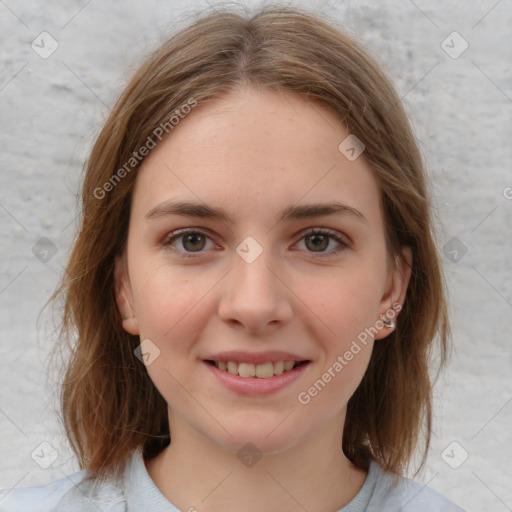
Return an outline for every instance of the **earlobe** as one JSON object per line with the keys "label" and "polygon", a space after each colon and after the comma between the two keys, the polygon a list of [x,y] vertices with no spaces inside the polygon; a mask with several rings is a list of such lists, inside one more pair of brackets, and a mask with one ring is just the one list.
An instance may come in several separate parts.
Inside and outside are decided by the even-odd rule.
{"label": "earlobe", "polygon": [[131,316],[133,317],[123,318],[122,324],[125,331],[133,335],[138,335],[139,333],[138,324],[137,320],[135,316]]}
{"label": "earlobe", "polygon": [[125,331],[133,335],[139,335],[139,328],[133,305],[133,299],[127,273],[125,258],[122,256],[116,256],[115,261],[115,293],[117,305],[122,318],[122,326]]}
{"label": "earlobe", "polygon": [[400,255],[395,258],[395,265],[392,271],[390,283],[386,292],[382,298],[380,312],[380,321],[382,324],[382,328],[379,333],[375,337],[375,339],[382,339],[389,335],[396,327],[399,321],[397,317],[404,303],[409,282],[411,277],[413,260],[412,249],[409,247],[403,247]]}

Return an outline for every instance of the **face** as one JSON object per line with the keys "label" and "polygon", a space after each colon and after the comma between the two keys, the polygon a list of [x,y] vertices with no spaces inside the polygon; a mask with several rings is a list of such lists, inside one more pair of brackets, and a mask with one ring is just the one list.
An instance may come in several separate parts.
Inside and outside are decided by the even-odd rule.
{"label": "face", "polygon": [[[393,330],[382,326],[381,318],[403,300],[408,279],[407,264],[390,268],[377,182],[363,156],[350,162],[337,147],[350,134],[331,110],[293,94],[239,90],[213,103],[196,107],[144,161],[138,175],[133,194],[126,253],[116,261],[117,300],[128,332],[139,335],[148,358],[146,371],[168,404],[171,431],[178,436],[180,429],[198,433],[218,446],[234,452],[250,441],[263,452],[280,452],[312,437],[342,429],[347,402],[361,381],[369,361],[374,341],[368,331],[383,339]],[[294,369],[284,370],[282,361],[296,361]]]}

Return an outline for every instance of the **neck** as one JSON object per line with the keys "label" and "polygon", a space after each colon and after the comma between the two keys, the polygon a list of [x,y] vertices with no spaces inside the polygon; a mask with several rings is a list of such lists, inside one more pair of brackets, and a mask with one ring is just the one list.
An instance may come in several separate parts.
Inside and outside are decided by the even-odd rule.
{"label": "neck", "polygon": [[148,473],[163,495],[181,511],[228,512],[242,510],[246,512],[266,511],[270,512],[315,510],[320,511],[337,511],[349,503],[361,488],[366,478],[366,472],[355,467],[344,455],[341,448],[342,433],[339,428],[327,428],[288,450],[277,453],[249,455],[228,451],[203,436],[184,423],[172,427],[172,443],[154,458],[146,462]]}

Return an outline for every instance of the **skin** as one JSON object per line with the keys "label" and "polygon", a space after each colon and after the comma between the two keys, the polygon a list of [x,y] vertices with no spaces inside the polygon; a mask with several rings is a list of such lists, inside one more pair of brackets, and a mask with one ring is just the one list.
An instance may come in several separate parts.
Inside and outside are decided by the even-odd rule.
{"label": "skin", "polygon": [[[146,370],[167,403],[172,443],[155,458],[145,461],[148,473],[165,497],[181,510],[216,511],[338,510],[352,500],[364,483],[367,474],[353,466],[340,450],[347,403],[365,373],[373,345],[373,339],[306,406],[298,403],[297,394],[308,389],[341,356],[364,329],[373,325],[396,303],[403,303],[409,278],[410,250],[394,268],[389,264],[377,183],[363,155],[351,162],[338,149],[338,145],[350,134],[332,111],[297,95],[242,88],[212,103],[195,108],[143,162],[135,184],[126,252],[116,260],[116,295],[126,331],[151,340],[161,352]],[[245,351],[282,350],[292,352],[312,361],[301,377],[284,389],[264,397],[242,396],[220,385],[202,361],[206,355],[232,349]],[[192,200],[225,209],[231,221],[164,214],[146,221],[148,211],[168,200]],[[338,201],[358,210],[366,220],[346,213],[279,221],[282,210],[287,206]],[[339,243],[332,237],[322,252],[304,233],[304,229],[326,227],[336,231],[347,245],[336,253]],[[183,247],[184,237],[173,240],[174,253],[164,244],[168,235],[182,228],[198,228],[208,237]],[[249,264],[235,250],[248,235],[254,238],[264,251]],[[243,465],[236,452],[248,442],[256,446],[263,457],[252,467]],[[383,327],[375,339],[385,338],[393,329]]]}

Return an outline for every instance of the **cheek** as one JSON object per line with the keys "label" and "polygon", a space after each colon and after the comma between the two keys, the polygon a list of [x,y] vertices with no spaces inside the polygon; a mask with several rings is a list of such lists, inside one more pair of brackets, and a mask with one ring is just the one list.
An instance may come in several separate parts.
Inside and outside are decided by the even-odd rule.
{"label": "cheek", "polygon": [[372,328],[378,318],[379,295],[369,275],[353,272],[349,275],[330,280],[328,286],[311,286],[308,291],[310,309],[317,312],[321,322],[315,321],[314,325],[323,327],[314,327],[312,335],[324,350],[317,370],[297,397],[299,404],[307,407],[308,414],[313,416],[329,414],[332,418],[342,410],[359,385],[367,369],[373,348]]}
{"label": "cheek", "polygon": [[172,342],[173,350],[180,351],[181,347],[195,339],[195,333],[199,333],[203,327],[203,323],[209,316],[205,310],[208,306],[208,292],[218,279],[204,274],[199,278],[187,275],[187,271],[177,267],[173,268],[164,263],[137,267],[132,270],[132,287],[134,291],[134,299],[141,339],[146,338],[159,340],[159,344]]}
{"label": "cheek", "polygon": [[307,286],[308,293],[306,301],[328,329],[329,333],[335,344],[342,344],[338,347],[342,349],[344,345],[366,328],[374,325],[378,319],[379,307],[382,296],[382,275],[369,266],[368,267],[340,269],[328,278],[309,282]]}

